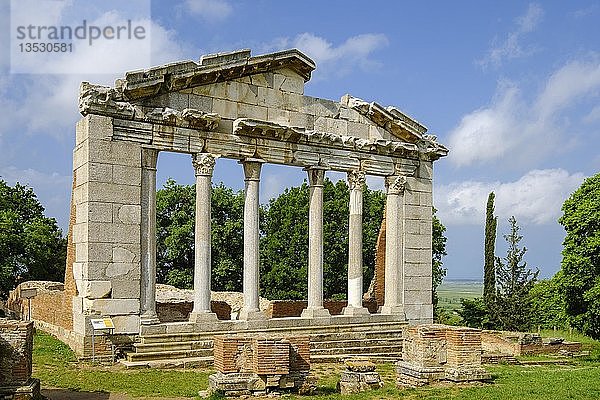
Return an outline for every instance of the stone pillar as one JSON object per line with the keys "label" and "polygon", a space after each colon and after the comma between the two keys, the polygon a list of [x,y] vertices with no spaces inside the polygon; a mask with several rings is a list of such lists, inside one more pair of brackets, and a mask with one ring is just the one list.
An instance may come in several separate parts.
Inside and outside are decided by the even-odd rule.
{"label": "stone pillar", "polygon": [[391,314],[404,316],[404,309],[402,295],[402,289],[404,254],[403,232],[404,210],[404,191],[406,183],[406,176],[388,176],[385,181],[387,190],[386,211],[386,237],[385,266],[385,287],[384,304],[379,311],[383,314]]}
{"label": "stone pillar", "polygon": [[156,312],[156,168],[158,151],[153,149],[142,149],[141,196],[141,283],[140,291],[141,309],[140,323],[144,324],[154,324],[159,322]]}
{"label": "stone pillar", "polygon": [[323,307],[323,185],[325,169],[317,167],[307,168],[309,184],[309,235],[308,274],[308,307],[304,309],[301,316],[304,318],[317,318],[330,317],[329,311]]}
{"label": "stone pillar", "polygon": [[244,229],[244,249],[243,272],[243,292],[244,304],[239,319],[244,320],[264,319],[265,315],[260,311],[259,304],[259,186],[261,167],[264,160],[252,159],[247,159],[241,162],[243,166],[245,177]]}
{"label": "stone pillar", "polygon": [[349,247],[348,270],[348,304],[343,313],[346,315],[369,315],[368,310],[362,306],[363,290],[362,228],[363,189],[365,182],[365,172],[356,170],[348,172],[348,180],[350,192],[349,197]]}
{"label": "stone pillar", "polygon": [[196,182],[195,235],[195,256],[194,279],[194,304],[193,309],[190,315],[190,322],[199,322],[209,320],[216,320],[216,314],[211,312],[211,187],[212,185],[211,180],[216,158],[212,154],[204,153],[197,153],[193,155],[192,162],[195,170]]}

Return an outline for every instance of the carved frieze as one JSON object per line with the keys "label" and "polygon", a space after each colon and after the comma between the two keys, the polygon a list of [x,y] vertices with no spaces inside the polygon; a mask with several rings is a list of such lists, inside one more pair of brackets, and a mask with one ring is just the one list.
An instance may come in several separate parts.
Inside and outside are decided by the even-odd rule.
{"label": "carved frieze", "polygon": [[82,115],[86,115],[92,113],[111,116],[116,116],[125,119],[130,119],[134,117],[135,111],[133,105],[123,99],[122,94],[116,89],[99,85],[93,85],[87,82],[83,82],[80,86],[79,109]]}
{"label": "carved frieze", "polygon": [[217,128],[220,120],[221,119],[219,115],[214,113],[206,113],[199,110],[188,108],[181,111],[166,107],[164,108],[155,108],[145,116],[146,121],[151,122],[172,125],[187,127],[204,130],[213,130]]}
{"label": "carved frieze", "polygon": [[234,121],[234,134],[255,137],[266,137],[291,142],[322,145],[365,152],[375,152],[386,155],[393,155],[395,152],[399,157],[407,152],[412,152],[416,153],[419,150],[415,144],[396,141],[383,140],[379,139],[375,140],[366,139],[350,136],[304,129],[299,127],[292,127],[270,122],[251,119],[242,118]]}

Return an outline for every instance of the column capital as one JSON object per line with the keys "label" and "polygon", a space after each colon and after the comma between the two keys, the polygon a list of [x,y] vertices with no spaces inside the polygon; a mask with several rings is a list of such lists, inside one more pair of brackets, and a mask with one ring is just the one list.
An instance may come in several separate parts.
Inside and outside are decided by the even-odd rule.
{"label": "column capital", "polygon": [[212,176],[217,156],[209,153],[194,153],[192,156],[192,164],[195,170],[195,176]]}
{"label": "column capital", "polygon": [[358,189],[361,190],[366,181],[366,175],[364,171],[358,170],[352,170],[347,173],[347,178],[349,185],[350,190]]}
{"label": "column capital", "polygon": [[304,168],[308,175],[309,185],[312,187],[322,187],[324,183],[324,177],[326,168],[317,166],[311,167]]}
{"label": "column capital", "polygon": [[142,148],[141,159],[142,168],[149,170],[156,170],[157,162],[158,155],[159,151],[155,149],[146,148]]}
{"label": "column capital", "polygon": [[240,161],[243,167],[246,181],[260,181],[260,175],[262,164],[266,162],[261,159],[253,158],[250,158]]}
{"label": "column capital", "polygon": [[394,195],[399,195],[404,193],[407,181],[406,176],[402,175],[397,175],[393,176],[389,176],[385,178],[385,183],[387,191],[387,194]]}

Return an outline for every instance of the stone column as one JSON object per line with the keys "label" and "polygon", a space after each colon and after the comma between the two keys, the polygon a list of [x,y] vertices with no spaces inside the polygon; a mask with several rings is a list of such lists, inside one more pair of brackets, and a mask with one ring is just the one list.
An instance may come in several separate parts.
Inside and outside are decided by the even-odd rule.
{"label": "stone column", "polygon": [[363,189],[365,182],[365,172],[356,170],[348,172],[348,180],[350,192],[349,205],[349,247],[348,270],[348,296],[348,304],[344,311],[344,315],[369,315],[368,310],[362,306],[363,288],[362,227]]}
{"label": "stone column", "polygon": [[243,166],[245,177],[244,229],[244,249],[243,272],[243,292],[244,304],[238,319],[245,320],[265,319],[265,315],[260,311],[259,304],[259,186],[261,167],[264,160],[252,159],[247,159],[241,162]]}
{"label": "stone column", "polygon": [[143,324],[155,324],[159,322],[156,312],[156,170],[158,151],[153,149],[142,149],[141,198],[141,276],[140,299],[141,312],[140,321]]}
{"label": "stone column", "polygon": [[195,255],[194,278],[194,304],[193,309],[190,315],[190,322],[198,322],[210,320],[216,321],[216,314],[211,312],[211,197],[212,175],[215,163],[215,158],[212,154],[206,153],[197,153],[193,155],[192,163],[195,170],[196,182],[195,230]]}
{"label": "stone column", "polygon": [[388,176],[385,181],[387,190],[386,211],[386,233],[385,268],[385,285],[384,304],[379,311],[383,314],[391,314],[404,316],[404,309],[402,295],[402,287],[404,255],[403,231],[404,211],[404,191],[406,183],[406,176]]}
{"label": "stone column", "polygon": [[325,169],[317,167],[306,168],[308,174],[309,186],[309,233],[308,276],[308,307],[304,309],[301,315],[304,318],[317,318],[330,317],[329,311],[323,307],[323,185]]}

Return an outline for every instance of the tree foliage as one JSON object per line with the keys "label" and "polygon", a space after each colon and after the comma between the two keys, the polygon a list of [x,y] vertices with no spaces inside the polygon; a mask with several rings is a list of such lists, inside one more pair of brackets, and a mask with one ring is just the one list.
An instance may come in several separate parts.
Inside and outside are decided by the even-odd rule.
{"label": "tree foliage", "polygon": [[21,282],[29,280],[41,280],[62,281],[64,277],[66,254],[66,241],[54,218],[45,217],[43,208],[32,189],[16,183],[14,187],[9,186],[4,180],[0,179],[0,297],[6,298],[9,291]]}
{"label": "tree foliage", "polygon": [[[260,251],[261,265],[260,277],[261,295],[271,299],[305,299],[307,291],[309,186],[305,183],[300,186],[289,188],[261,208],[260,225]],[[180,185],[169,179],[157,194],[157,278],[159,283],[167,283],[178,287],[189,288],[193,287],[195,187]],[[242,291],[243,267],[243,219],[244,197],[243,191],[236,192],[220,184],[212,188],[211,204],[212,268],[212,290]],[[335,183],[325,178],[323,195],[324,273],[324,298],[345,298],[347,291],[348,236],[348,217],[349,189],[343,179]],[[381,223],[385,201],[384,193],[365,187],[363,193],[363,239],[364,291],[368,288],[374,273],[376,243]],[[433,289],[440,284],[446,272],[442,265],[442,258],[446,253],[445,226],[433,215]]]}
{"label": "tree foliage", "polygon": [[583,183],[564,203],[562,207],[563,214],[558,221],[566,229],[566,237],[563,243],[562,260],[561,267],[562,277],[560,284],[566,305],[566,311],[571,326],[596,339],[600,339],[600,173],[587,179]]}
{"label": "tree foliage", "polygon": [[[272,299],[306,299],[307,285],[308,243],[308,220],[309,186],[305,183],[299,187],[288,189],[276,199],[272,199],[266,208],[261,243],[261,278],[263,295]],[[336,184],[325,178],[323,199],[324,271],[324,298],[345,298],[347,290],[348,235],[348,214],[349,192],[347,184],[340,180]],[[364,290],[366,290],[373,276],[375,260],[375,246],[382,218],[385,196],[379,191],[374,191],[365,187],[363,194],[363,246]]]}
{"label": "tree foliage", "polygon": [[492,306],[495,300],[496,284],[495,257],[495,246],[497,222],[497,217],[494,216],[494,202],[495,196],[494,192],[490,192],[487,202],[486,211],[485,231],[484,252],[484,280],[483,299],[488,308]]}
{"label": "tree foliage", "polygon": [[568,328],[568,319],[565,310],[566,308],[565,299],[561,292],[561,286],[562,274],[560,270],[550,279],[538,281],[533,287],[530,292],[532,310],[531,323],[533,327],[539,327],[543,329],[564,329]]}
{"label": "tree foliage", "polygon": [[507,254],[504,259],[496,257],[496,299],[494,313],[498,320],[500,329],[506,330],[521,331],[531,328],[532,307],[530,296],[530,292],[536,282],[539,270],[534,272],[527,268],[527,264],[523,259],[527,249],[518,245],[523,237],[519,233],[520,228],[514,216],[509,218],[510,230],[504,237],[508,245]]}
{"label": "tree foliage", "polygon": [[441,314],[442,310],[439,309],[438,302],[437,289],[446,275],[447,270],[443,266],[443,262],[442,260],[443,256],[447,255],[446,248],[446,243],[447,239],[444,235],[446,228],[437,217],[435,214],[437,210],[434,207],[432,218],[432,297],[434,309],[434,319],[438,320]]}
{"label": "tree foliage", "polygon": [[[195,185],[179,185],[170,178],[157,193],[157,281],[183,288],[193,288],[194,258],[195,196]],[[222,184],[212,187],[211,202],[212,290],[242,291],[243,237],[243,209],[244,197],[242,191],[235,192]]]}

